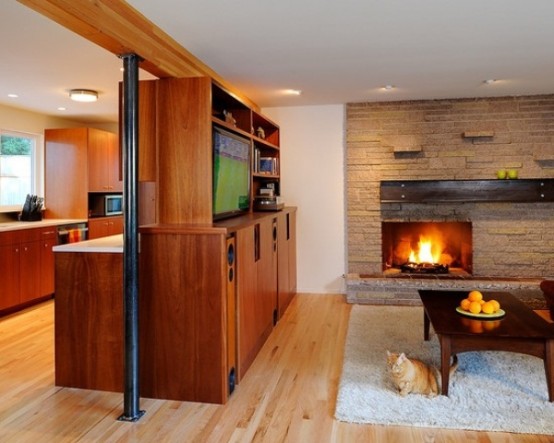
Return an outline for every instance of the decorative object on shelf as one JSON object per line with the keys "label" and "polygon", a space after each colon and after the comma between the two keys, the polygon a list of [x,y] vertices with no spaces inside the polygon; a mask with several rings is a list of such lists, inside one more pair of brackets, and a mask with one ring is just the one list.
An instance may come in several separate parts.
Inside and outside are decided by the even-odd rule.
{"label": "decorative object on shelf", "polygon": [[510,179],[517,179],[518,177],[518,171],[513,169],[507,171],[507,177]]}
{"label": "decorative object on shelf", "polygon": [[257,128],[256,133],[259,138],[264,139],[265,139],[265,132],[264,130],[261,126]]}
{"label": "decorative object on shelf", "polygon": [[506,179],[507,177],[507,172],[508,171],[500,169],[502,170],[498,170],[496,175],[498,179]]}
{"label": "decorative object on shelf", "polygon": [[223,114],[225,118],[225,122],[234,126],[236,126],[236,120],[233,116],[232,113],[225,110],[224,109]]}

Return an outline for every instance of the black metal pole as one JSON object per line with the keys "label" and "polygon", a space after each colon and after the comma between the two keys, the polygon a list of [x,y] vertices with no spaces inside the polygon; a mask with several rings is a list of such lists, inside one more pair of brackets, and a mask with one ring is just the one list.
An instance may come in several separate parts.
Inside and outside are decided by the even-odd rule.
{"label": "black metal pole", "polygon": [[135,54],[127,54],[122,56],[124,69],[123,92],[123,119],[121,127],[124,189],[123,195],[124,213],[124,250],[123,254],[124,290],[124,333],[125,337],[124,358],[124,411],[118,420],[125,421],[137,421],[145,413],[139,409],[140,398],[139,387],[139,356],[138,293],[138,158],[138,67],[139,57]]}

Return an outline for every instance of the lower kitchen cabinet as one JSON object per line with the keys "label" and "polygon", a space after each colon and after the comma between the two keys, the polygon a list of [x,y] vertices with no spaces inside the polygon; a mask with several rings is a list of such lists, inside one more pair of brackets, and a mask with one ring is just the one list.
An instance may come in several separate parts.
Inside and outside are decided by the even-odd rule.
{"label": "lower kitchen cabinet", "polygon": [[10,312],[46,298],[54,293],[54,267],[52,247],[56,242],[56,231],[52,228],[35,228],[10,231],[0,233],[0,280],[2,284],[2,290],[0,294],[0,312]]}
{"label": "lower kitchen cabinet", "polygon": [[89,219],[88,226],[88,239],[90,240],[94,239],[123,233],[123,216],[112,216],[110,217],[101,217]]}

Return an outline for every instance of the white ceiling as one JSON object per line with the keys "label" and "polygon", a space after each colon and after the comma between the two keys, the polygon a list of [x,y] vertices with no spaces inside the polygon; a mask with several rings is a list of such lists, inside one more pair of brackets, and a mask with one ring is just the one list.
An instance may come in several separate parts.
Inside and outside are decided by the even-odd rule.
{"label": "white ceiling", "polygon": [[[263,107],[336,104],[349,102],[545,94],[554,93],[554,1],[550,0],[361,0],[283,0],[272,2],[261,0],[208,1],[204,0],[127,0],[132,5],[178,41],[188,50]],[[121,78],[121,62],[118,58],[14,1],[3,1],[0,7],[2,22],[0,29],[0,103],[88,121],[114,121],[117,117],[117,83]],[[67,91],[72,88],[90,88],[100,91],[100,100],[95,104],[78,105],[68,100]],[[302,89],[302,96],[289,96],[282,93],[286,89]],[[381,88],[387,84],[395,85],[394,89],[386,92]],[[18,99],[6,98],[11,91],[20,95]],[[499,80],[487,86],[483,81],[490,78]],[[57,106],[67,106],[66,112],[57,111]]]}

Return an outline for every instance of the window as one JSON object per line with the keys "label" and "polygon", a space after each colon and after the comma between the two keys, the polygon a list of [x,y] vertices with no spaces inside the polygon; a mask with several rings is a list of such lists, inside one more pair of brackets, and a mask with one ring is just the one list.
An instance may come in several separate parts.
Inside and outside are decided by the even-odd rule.
{"label": "window", "polygon": [[27,194],[35,194],[37,186],[36,155],[38,138],[36,135],[0,130],[0,212],[15,211],[20,210],[25,200]]}

